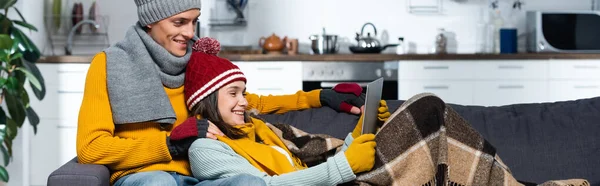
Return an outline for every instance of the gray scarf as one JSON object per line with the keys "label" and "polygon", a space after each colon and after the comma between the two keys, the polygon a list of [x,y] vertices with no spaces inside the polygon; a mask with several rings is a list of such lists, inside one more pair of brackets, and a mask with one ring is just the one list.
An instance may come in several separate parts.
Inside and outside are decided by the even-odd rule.
{"label": "gray scarf", "polygon": [[108,94],[112,111],[114,124],[123,124],[153,121],[163,124],[173,124],[176,120],[176,116],[169,99],[164,90],[163,85],[170,88],[176,88],[182,86],[184,82],[185,72],[185,67],[191,55],[191,40],[184,57],[175,57],[150,37],[142,28],[138,23],[130,28],[127,32],[124,40],[105,50],[107,58],[107,82]]}

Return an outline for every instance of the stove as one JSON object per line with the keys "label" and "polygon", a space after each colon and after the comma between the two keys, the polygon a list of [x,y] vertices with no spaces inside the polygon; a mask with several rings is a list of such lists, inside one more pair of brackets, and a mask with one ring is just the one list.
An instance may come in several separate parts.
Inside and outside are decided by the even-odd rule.
{"label": "stove", "polygon": [[381,77],[384,77],[384,86],[382,95],[382,99],[398,99],[398,61],[382,62],[318,62],[314,62],[302,62],[303,72],[303,90],[308,91],[316,89],[331,88],[339,83],[346,82],[350,82],[357,83],[366,89],[366,84]]}

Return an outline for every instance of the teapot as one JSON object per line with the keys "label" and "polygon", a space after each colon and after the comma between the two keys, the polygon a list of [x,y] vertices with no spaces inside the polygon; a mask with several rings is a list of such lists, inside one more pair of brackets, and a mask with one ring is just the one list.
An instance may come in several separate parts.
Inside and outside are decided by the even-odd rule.
{"label": "teapot", "polygon": [[[381,46],[380,41],[376,38],[377,34],[377,30],[373,23],[368,22],[363,25],[360,34],[356,32],[356,36],[355,39],[358,43],[354,46],[350,46],[349,49],[354,53],[379,53],[388,47],[393,46],[398,46],[398,44],[390,44],[383,46]],[[372,26],[374,31],[374,35],[372,37],[370,32],[369,31],[365,37],[364,35],[364,31],[365,27],[370,25],[371,26]]]}
{"label": "teapot", "polygon": [[282,39],[278,36],[273,33],[272,35],[266,38],[265,37],[261,37],[259,40],[259,46],[263,48],[267,53],[281,53],[285,46],[285,44],[287,40],[287,36]]}

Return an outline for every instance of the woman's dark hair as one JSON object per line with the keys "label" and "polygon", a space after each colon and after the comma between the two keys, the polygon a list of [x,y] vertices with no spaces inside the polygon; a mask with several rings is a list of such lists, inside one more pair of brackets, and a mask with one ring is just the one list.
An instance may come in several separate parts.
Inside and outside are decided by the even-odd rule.
{"label": "woman's dark hair", "polygon": [[[209,95],[192,108],[192,115],[194,116],[199,115],[215,124],[226,136],[232,139],[239,139],[247,136],[243,131],[228,124],[224,122],[219,112],[218,105],[218,90]],[[244,121],[248,122],[250,121],[248,116],[245,111],[244,116]]]}

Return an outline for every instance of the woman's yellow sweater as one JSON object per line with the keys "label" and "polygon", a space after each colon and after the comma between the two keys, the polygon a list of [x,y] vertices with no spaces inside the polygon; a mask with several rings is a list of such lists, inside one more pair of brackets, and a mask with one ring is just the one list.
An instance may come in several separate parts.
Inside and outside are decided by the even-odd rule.
{"label": "woman's yellow sweater", "polygon": [[[77,153],[79,162],[86,164],[97,164],[106,165],[111,171],[111,183],[126,175],[137,172],[158,170],[176,172],[183,175],[191,175],[190,167],[187,159],[172,159],[166,144],[166,138],[172,129],[187,119],[188,115],[184,99],[184,87],[174,88],[164,88],[174,110],[177,118],[173,127],[162,129],[158,123],[149,122],[119,125],[113,123],[112,113],[107,89],[106,70],[106,55],[103,51],[94,57],[89,68],[86,80],[83,101],[79,112],[77,139]],[[248,94],[247,99],[249,103],[248,109],[255,109],[260,113],[283,113],[293,110],[299,110],[308,108],[321,107],[319,98],[320,90],[308,92],[299,91],[295,94],[283,96],[260,96],[253,94]]]}

